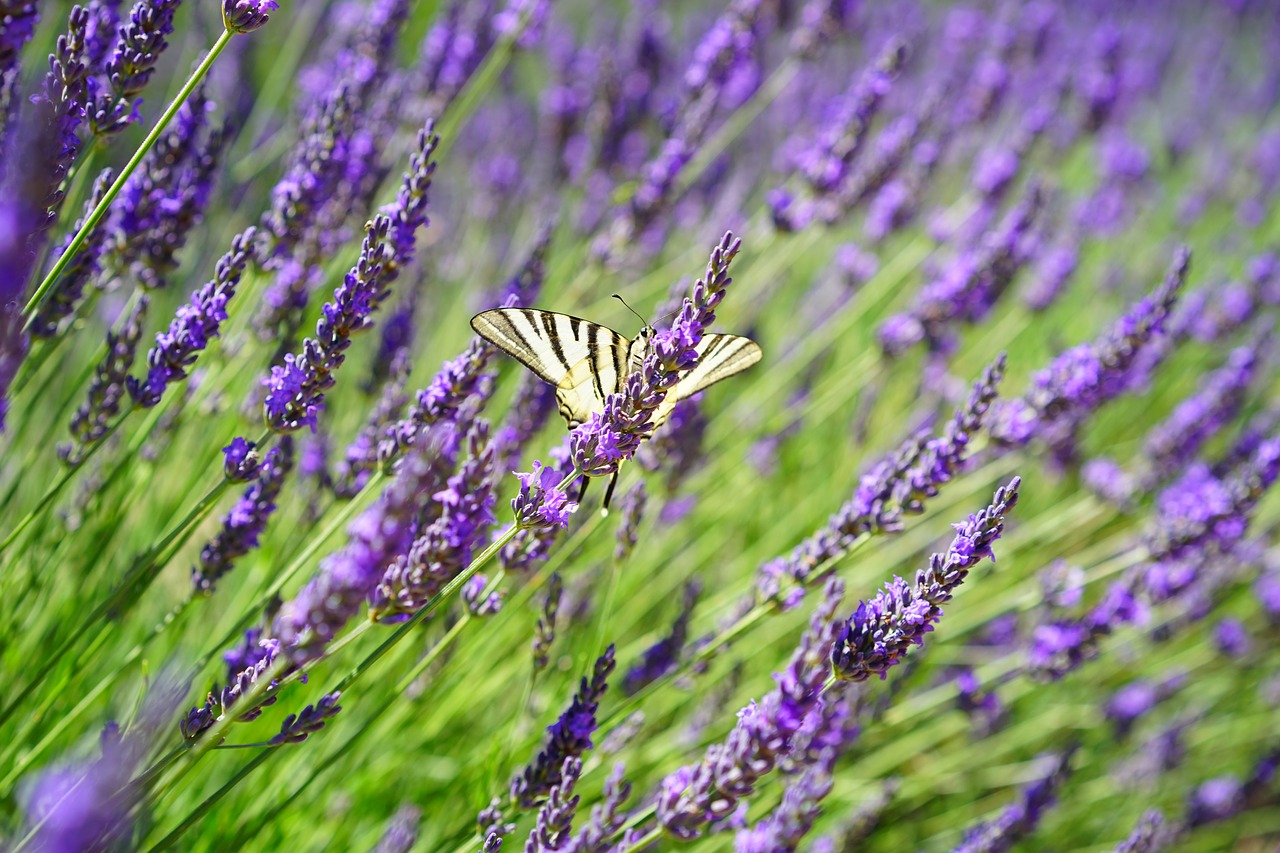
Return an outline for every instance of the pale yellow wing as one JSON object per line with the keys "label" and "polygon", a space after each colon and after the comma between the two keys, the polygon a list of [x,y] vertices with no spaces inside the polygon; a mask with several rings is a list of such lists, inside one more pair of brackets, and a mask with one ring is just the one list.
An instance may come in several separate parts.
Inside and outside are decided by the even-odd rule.
{"label": "pale yellow wing", "polygon": [[697,347],[700,357],[695,367],[681,378],[677,384],[666,396],[655,412],[654,419],[655,428],[663,423],[677,403],[721,380],[736,374],[756,364],[762,358],[762,350],[756,342],[741,336],[718,334],[709,334],[704,337]]}
{"label": "pale yellow wing", "polygon": [[588,419],[592,412],[602,411],[605,397],[618,390],[621,380],[626,374],[630,340],[608,328],[570,315],[533,309],[501,308],[483,312],[472,318],[471,325],[476,333],[519,361],[545,381],[556,386],[560,412],[571,428]]}

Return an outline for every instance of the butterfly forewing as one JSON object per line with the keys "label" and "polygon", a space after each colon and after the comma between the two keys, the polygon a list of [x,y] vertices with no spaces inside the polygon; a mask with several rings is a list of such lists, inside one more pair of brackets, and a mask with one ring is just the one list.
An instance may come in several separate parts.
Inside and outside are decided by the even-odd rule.
{"label": "butterfly forewing", "polygon": [[476,333],[518,360],[541,378],[557,387],[557,400],[561,414],[572,427],[588,419],[591,413],[603,411],[605,397],[617,391],[622,378],[626,375],[630,340],[606,327],[565,314],[529,309],[503,308],[483,312],[473,317],[471,324]]}

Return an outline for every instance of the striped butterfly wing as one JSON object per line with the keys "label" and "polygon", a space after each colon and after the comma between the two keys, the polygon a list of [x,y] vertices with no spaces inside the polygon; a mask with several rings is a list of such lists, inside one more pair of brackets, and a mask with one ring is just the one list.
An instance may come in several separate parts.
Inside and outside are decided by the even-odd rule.
{"label": "striped butterfly wing", "polygon": [[631,343],[628,339],[606,327],[569,315],[533,309],[500,308],[482,312],[471,319],[471,326],[476,333],[519,361],[545,381],[556,386],[559,411],[571,428],[587,420],[593,412],[603,412],[605,397],[616,392],[627,372],[628,355]]}
{"label": "striped butterfly wing", "polygon": [[715,383],[738,373],[757,363],[762,358],[762,350],[756,342],[741,336],[721,334],[707,334],[696,347],[700,357],[694,368],[682,377],[675,387],[666,396],[655,412],[654,421],[655,428],[664,422],[676,404]]}

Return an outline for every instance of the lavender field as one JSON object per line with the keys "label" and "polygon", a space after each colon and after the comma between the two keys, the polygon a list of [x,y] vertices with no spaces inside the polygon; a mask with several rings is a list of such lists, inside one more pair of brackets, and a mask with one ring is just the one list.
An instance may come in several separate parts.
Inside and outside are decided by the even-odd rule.
{"label": "lavender field", "polygon": [[[976,0],[972,3],[802,0],[599,4],[569,0],[38,0],[0,4],[0,852],[104,850],[651,851],[1275,851],[1280,849],[1280,339],[1280,10],[1268,0]],[[516,329],[504,343],[473,315]]]}

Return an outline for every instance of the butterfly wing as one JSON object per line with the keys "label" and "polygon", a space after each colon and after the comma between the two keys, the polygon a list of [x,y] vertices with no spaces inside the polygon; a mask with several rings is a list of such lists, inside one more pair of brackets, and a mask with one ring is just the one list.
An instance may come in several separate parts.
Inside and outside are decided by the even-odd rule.
{"label": "butterfly wing", "polygon": [[721,334],[707,334],[698,344],[699,359],[694,368],[684,375],[655,411],[654,420],[655,427],[663,423],[677,403],[721,380],[736,374],[756,364],[762,358],[762,351],[757,343],[745,337]]}
{"label": "butterfly wing", "polygon": [[533,309],[501,308],[482,312],[471,319],[471,326],[475,332],[523,364],[545,381],[556,386],[559,410],[571,428],[587,420],[593,412],[603,411],[604,397],[617,391],[622,379],[626,374],[630,340],[608,328],[570,315]]}

